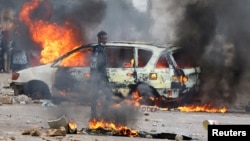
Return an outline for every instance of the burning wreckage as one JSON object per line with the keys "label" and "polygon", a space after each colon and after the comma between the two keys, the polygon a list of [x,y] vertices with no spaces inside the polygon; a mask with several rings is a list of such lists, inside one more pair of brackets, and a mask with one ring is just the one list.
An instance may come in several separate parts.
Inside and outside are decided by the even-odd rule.
{"label": "burning wreckage", "polygon": [[[110,86],[114,95],[114,100],[120,101],[128,99],[132,99],[140,104],[161,106],[170,103],[169,105],[179,106],[192,100],[199,91],[200,79],[200,75],[201,71],[199,67],[192,58],[179,47],[170,44],[160,45],[150,43],[128,42],[111,42],[106,44],[105,50],[107,55],[107,72]],[[25,94],[34,99],[52,99],[56,102],[60,102],[62,100],[75,100],[79,102],[87,104],[91,98],[90,90],[93,86],[89,83],[90,79],[90,57],[92,49],[96,44],[87,44],[74,49],[63,55],[54,61],[47,64],[29,68],[16,72],[12,73],[12,81],[10,85],[14,90],[15,95]]]}
{"label": "burning wreckage", "polygon": [[52,136],[64,136],[67,134],[80,134],[99,135],[120,136],[127,137],[131,137],[152,138],[156,139],[185,140],[192,140],[193,138],[188,136],[176,134],[174,133],[152,133],[143,131],[139,131],[134,129],[128,128],[129,127],[123,125],[119,125],[113,122],[98,121],[94,119],[89,122],[89,126],[87,128],[83,128],[80,130],[77,129],[77,123],[72,120],[68,120],[67,116],[65,115],[64,115],[59,118],[55,120],[52,120],[48,121],[48,123],[51,129],[47,131],[47,135]]}
{"label": "burning wreckage", "polygon": [[[110,42],[106,44],[105,50],[107,55],[107,72],[110,85],[114,94],[112,106],[104,110],[100,99],[99,109],[107,113],[115,113],[116,107],[120,108],[124,106],[132,105],[132,110],[138,110],[138,105],[149,105],[161,107],[163,105],[175,102],[178,106],[192,99],[199,90],[200,76],[201,70],[187,54],[179,47],[168,44],[160,45],[150,43],[128,42]],[[91,98],[90,89],[94,89],[89,82],[90,80],[90,69],[89,65],[92,48],[97,44],[87,44],[74,49],[60,57],[51,63],[35,67],[25,69],[12,74],[12,81],[10,85],[14,90],[15,95],[25,94],[34,99],[52,99],[55,103],[64,100],[76,102],[84,104],[90,104]],[[56,120],[48,121],[51,128],[51,137],[55,134],[63,135],[67,134],[76,134],[79,132],[84,132],[88,134],[136,137],[167,139],[174,139],[179,135],[172,133],[153,133],[135,130],[127,127],[125,122],[120,122],[113,119],[102,114],[90,120],[88,128],[83,128],[79,131],[74,121],[69,120],[64,116]],[[191,137],[180,135],[185,140],[192,140]]]}

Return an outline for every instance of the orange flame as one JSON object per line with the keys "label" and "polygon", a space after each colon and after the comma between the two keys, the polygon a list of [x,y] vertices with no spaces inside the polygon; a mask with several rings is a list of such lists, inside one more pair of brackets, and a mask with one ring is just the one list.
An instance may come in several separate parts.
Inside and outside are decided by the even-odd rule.
{"label": "orange flame", "polygon": [[63,54],[71,50],[80,44],[78,32],[70,22],[66,21],[63,25],[59,25],[55,23],[51,23],[47,21],[41,20],[31,20],[30,17],[32,12],[37,8],[38,8],[39,4],[41,4],[46,1],[44,0],[33,0],[29,2],[27,2],[23,5],[21,10],[19,14],[19,19],[27,25],[33,41],[40,45],[43,49],[41,52],[41,57],[40,62],[44,64],[54,61],[57,58]]}
{"label": "orange flame", "polygon": [[140,100],[142,100],[142,97],[140,97],[139,92],[138,90],[137,90],[133,92],[132,95],[132,99],[127,99],[124,101],[128,104],[133,104],[135,106],[140,106]]}
{"label": "orange flame", "polygon": [[207,104],[206,105],[200,106],[191,105],[189,106],[183,106],[176,108],[179,110],[183,112],[211,112],[215,113],[216,112],[224,113],[228,110],[227,109],[226,107],[218,108],[212,107],[211,105]]}
{"label": "orange flame", "polygon": [[89,129],[98,129],[100,128],[114,131],[114,134],[122,134],[122,135],[134,137],[139,135],[138,132],[138,131],[131,129],[126,126],[120,125],[116,125],[115,123],[111,122],[106,122],[102,120],[98,121],[95,119],[94,119],[90,121],[89,124]]}
{"label": "orange flame", "polygon": [[[139,91],[137,90],[133,92],[131,96],[131,99],[125,99],[124,101],[129,104],[131,105],[132,103],[134,106],[138,106],[137,107],[141,105],[143,100],[144,100],[145,97],[140,96]],[[150,96],[151,97],[147,97],[149,101],[151,101],[153,103],[158,103],[159,99],[159,98],[154,97]],[[145,104],[144,102],[143,104]]]}
{"label": "orange flame", "polygon": [[131,59],[130,62],[125,62],[123,63],[123,67],[128,68],[130,68],[134,66],[134,59]]}
{"label": "orange flame", "polygon": [[70,120],[68,124],[69,128],[75,130],[73,129],[77,129],[77,125],[76,122],[75,122],[72,120]]}

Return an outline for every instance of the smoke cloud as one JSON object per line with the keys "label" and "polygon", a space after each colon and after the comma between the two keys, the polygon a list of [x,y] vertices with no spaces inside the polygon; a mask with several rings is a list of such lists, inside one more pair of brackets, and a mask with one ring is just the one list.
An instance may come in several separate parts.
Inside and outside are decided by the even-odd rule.
{"label": "smoke cloud", "polygon": [[[246,92],[248,91],[247,85],[249,83],[247,79],[250,75],[246,72],[249,68],[249,58],[247,54],[249,50],[248,46],[249,42],[248,38],[250,32],[247,26],[250,22],[250,18],[248,14],[250,5],[249,0],[238,1],[234,0],[224,0],[218,1],[214,0],[208,1],[199,1],[189,0],[191,1],[177,2],[175,6],[183,5],[182,16],[176,20],[178,24],[175,28],[175,35],[174,42],[182,47],[199,62],[202,68],[202,85],[200,94],[200,98],[205,103],[211,103],[217,105],[229,106],[237,103],[236,102],[243,97],[247,98]],[[241,101],[237,104],[245,103],[249,100],[249,96],[247,100]]]}

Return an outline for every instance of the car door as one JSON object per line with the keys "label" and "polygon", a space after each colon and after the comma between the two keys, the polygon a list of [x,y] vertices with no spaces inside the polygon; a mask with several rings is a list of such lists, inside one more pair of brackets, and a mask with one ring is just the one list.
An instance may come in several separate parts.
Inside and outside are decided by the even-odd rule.
{"label": "car door", "polygon": [[124,95],[128,94],[129,91],[128,86],[131,84],[135,84],[135,71],[134,67],[135,63],[135,49],[134,47],[116,46],[108,46],[105,48],[107,63],[107,72],[110,84],[114,93],[120,93]]}
{"label": "car door", "polygon": [[65,96],[69,96],[70,93],[86,93],[88,92],[90,83],[89,84],[90,72],[90,59],[92,48],[93,47],[85,47],[69,53],[58,60],[59,61],[52,66],[58,68],[55,74],[53,89],[60,95]]}

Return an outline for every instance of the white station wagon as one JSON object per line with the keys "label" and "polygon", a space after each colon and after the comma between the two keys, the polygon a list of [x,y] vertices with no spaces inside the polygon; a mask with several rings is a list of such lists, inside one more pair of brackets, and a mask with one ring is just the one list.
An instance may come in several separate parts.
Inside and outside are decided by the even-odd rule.
{"label": "white station wagon", "polygon": [[[141,103],[150,101],[151,105],[174,102],[180,104],[181,104],[194,98],[195,94],[199,91],[201,68],[196,65],[194,60],[183,51],[182,48],[169,44],[161,44],[134,42],[108,42],[105,48],[107,64],[107,71],[110,85],[115,95],[125,98],[130,97],[134,92],[138,92],[139,97],[141,97]],[[84,100],[84,95],[88,95],[90,87],[89,79],[90,77],[90,59],[92,48],[97,44],[87,44],[74,49],[71,51],[63,55],[51,63],[39,66],[29,68],[16,72],[12,74],[12,81],[10,85],[14,90],[15,95],[25,94],[34,99],[44,99],[56,97],[62,97],[69,98],[76,94]],[[158,99],[157,102],[152,99]]]}

